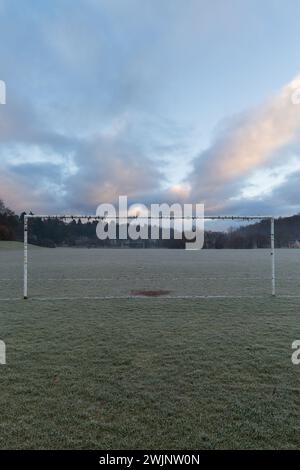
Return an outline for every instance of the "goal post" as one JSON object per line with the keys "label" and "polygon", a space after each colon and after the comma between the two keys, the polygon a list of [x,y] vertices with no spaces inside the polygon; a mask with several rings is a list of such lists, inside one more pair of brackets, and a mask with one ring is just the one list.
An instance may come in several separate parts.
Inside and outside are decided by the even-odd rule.
{"label": "goal post", "polygon": [[[270,246],[271,268],[271,292],[272,296],[276,296],[276,279],[275,256],[275,220],[274,216],[227,216],[229,215],[220,216],[216,215],[212,216],[205,215],[207,216],[181,217],[170,217],[171,220],[182,219],[190,219],[194,220],[198,219],[214,221],[214,220],[235,221],[242,221],[246,222],[267,220],[270,221]],[[56,219],[65,221],[72,220],[88,220],[101,221],[105,220],[109,221],[109,217],[85,215],[46,215],[24,214],[24,249],[23,284],[23,298],[28,300],[28,233],[30,226],[29,219]],[[124,216],[116,216],[113,220],[124,220]],[[151,217],[138,217],[139,220],[144,219],[149,221]],[[126,219],[131,220],[138,218],[133,216],[127,216]],[[165,217],[161,217],[158,219],[162,219]]]}
{"label": "goal post", "polygon": [[29,215],[25,215],[24,218],[24,271],[23,279],[24,283],[24,287],[23,290],[24,290],[23,295],[24,293],[24,299],[28,299],[28,219]]}
{"label": "goal post", "polygon": [[275,220],[273,216],[271,219],[271,259],[272,279],[272,296],[275,296],[276,294],[276,280],[275,261]]}

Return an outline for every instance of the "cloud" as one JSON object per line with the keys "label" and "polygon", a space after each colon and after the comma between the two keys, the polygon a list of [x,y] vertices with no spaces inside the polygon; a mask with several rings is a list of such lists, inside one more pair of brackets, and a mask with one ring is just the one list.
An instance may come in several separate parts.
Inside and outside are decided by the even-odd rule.
{"label": "cloud", "polygon": [[251,215],[266,215],[275,216],[292,215],[300,213],[299,198],[299,191],[300,173],[299,171],[295,171],[279,185],[274,188],[270,193],[265,194],[261,197],[250,198],[248,197],[228,200],[227,205],[227,210],[229,214]]}
{"label": "cloud", "polygon": [[[106,125],[102,132],[79,138],[60,134],[54,131],[46,131],[31,107],[11,103],[6,107],[0,109],[0,121],[3,125],[0,129],[0,196],[17,211],[56,212],[75,211],[93,213],[101,202],[115,202],[119,195],[125,194],[132,199],[150,199],[154,192],[159,192],[164,176],[153,159],[152,151],[155,152],[157,144],[156,139],[147,139],[146,135],[150,128],[139,129],[139,139],[132,128],[137,116],[126,115],[120,120],[113,120],[110,126]],[[148,145],[142,143],[143,134]]]}
{"label": "cloud", "polygon": [[99,136],[92,140],[83,142],[78,150],[74,160],[78,170],[68,181],[67,204],[70,207],[89,210],[94,209],[102,202],[116,202],[119,195],[126,195],[130,198],[143,198],[148,194],[153,194],[154,191],[158,191],[163,180],[163,176],[158,168],[139,146],[125,140],[122,136],[118,135],[113,137]]}
{"label": "cloud", "polygon": [[257,169],[262,167],[276,158],[281,158],[284,163],[285,154],[283,150],[288,146],[299,136],[300,124],[300,106],[292,103],[292,95],[295,90],[300,87],[300,75],[289,83],[275,96],[263,105],[231,120],[217,137],[210,148],[200,154],[193,162],[193,170],[188,179],[191,185],[191,195],[206,201],[207,209],[216,210],[225,209],[229,204],[229,198],[238,195],[247,178]]}

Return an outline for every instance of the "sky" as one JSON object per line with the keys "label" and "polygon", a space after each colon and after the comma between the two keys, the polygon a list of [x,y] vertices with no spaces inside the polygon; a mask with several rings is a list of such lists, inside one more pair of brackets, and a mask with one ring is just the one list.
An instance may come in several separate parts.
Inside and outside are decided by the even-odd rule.
{"label": "sky", "polygon": [[42,0],[0,0],[0,79],[6,83],[6,105],[0,104],[0,198],[16,212],[29,211],[52,214],[75,213],[93,214],[101,202],[115,203],[120,195],[127,195],[131,203],[185,202],[204,203],[206,213],[242,215],[288,215],[300,212],[299,184],[300,178],[300,98],[300,62],[300,2],[296,0]]}

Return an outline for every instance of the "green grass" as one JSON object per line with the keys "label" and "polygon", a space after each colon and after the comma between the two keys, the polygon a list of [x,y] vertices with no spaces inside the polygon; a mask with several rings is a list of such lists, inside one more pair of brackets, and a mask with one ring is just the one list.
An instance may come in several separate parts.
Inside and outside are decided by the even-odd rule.
{"label": "green grass", "polygon": [[23,243],[14,241],[4,241],[0,240],[0,250],[14,250],[23,249]]}
{"label": "green grass", "polygon": [[300,369],[291,364],[291,342],[300,336],[299,312],[300,302],[275,300],[270,303],[259,301],[235,301],[205,300],[200,302],[182,301],[178,302],[153,299],[149,301],[134,300],[122,302],[117,301],[59,302],[47,303],[33,301],[2,304],[0,320],[1,334],[7,345],[7,366],[1,366],[1,421],[0,448],[23,448],[146,449],[277,448],[298,448],[300,443],[299,429],[300,407]]}
{"label": "green grass", "polygon": [[[6,250],[4,251],[13,250],[23,250],[24,248],[23,242],[13,241],[6,241],[0,240],[0,250]],[[29,248],[32,249],[38,249],[39,247],[33,245],[29,245]]]}
{"label": "green grass", "polygon": [[[32,256],[31,285],[32,299],[0,302],[0,338],[7,343],[7,365],[0,367],[0,449],[221,449],[226,448],[295,449],[300,447],[300,367],[291,364],[292,342],[300,337],[300,298],[270,298],[268,281],[265,296],[259,298],[182,300],[162,299],[98,300],[55,300],[57,290],[72,293],[69,282],[65,288],[62,276],[57,282],[49,281],[56,275],[97,276],[95,255],[91,250],[75,252],[47,250],[40,256]],[[150,265],[147,280],[152,272],[162,289],[171,281],[164,281],[164,270],[177,263],[181,253],[165,262],[169,254],[158,253],[132,253],[128,267],[133,286],[127,278],[115,281],[119,289],[146,287],[142,258]],[[21,269],[21,256],[8,252],[0,256],[2,279],[1,298],[16,295]],[[106,278],[121,272],[126,254],[99,253]],[[233,266],[246,255],[235,253],[230,272],[221,264],[217,265],[220,273],[229,272],[233,275]],[[89,283],[79,282],[73,285],[73,294],[79,296]],[[158,277],[151,262],[155,256],[163,259]],[[38,290],[43,288],[54,299],[39,300]],[[101,280],[97,286],[98,295],[110,285]],[[213,253],[207,254],[213,266],[216,259]],[[177,276],[185,273],[183,260]],[[224,252],[217,259],[229,259]],[[234,295],[236,279],[230,287]],[[133,268],[139,273],[134,279]]]}

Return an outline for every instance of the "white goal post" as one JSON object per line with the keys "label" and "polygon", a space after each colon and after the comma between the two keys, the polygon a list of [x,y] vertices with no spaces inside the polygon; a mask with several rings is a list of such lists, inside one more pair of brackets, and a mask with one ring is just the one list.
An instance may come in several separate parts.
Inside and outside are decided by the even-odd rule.
{"label": "white goal post", "polygon": [[[271,292],[272,296],[276,296],[276,282],[275,259],[275,220],[274,216],[206,216],[201,217],[197,216],[193,217],[170,217],[171,220],[180,219],[190,219],[194,220],[198,219],[207,220],[223,220],[227,221],[234,220],[247,222],[254,221],[270,220],[270,245],[271,267],[271,273],[270,277],[271,281]],[[28,299],[28,241],[29,219],[58,219],[66,221],[71,220],[91,220],[98,221],[108,220],[108,217],[85,215],[46,215],[24,214],[24,264],[23,287],[23,295],[24,299]],[[124,219],[124,216],[115,216],[114,220]],[[128,220],[136,219],[137,217],[133,216],[126,216]],[[150,220],[150,217],[138,217],[140,219]],[[160,217],[162,220],[164,217]]]}

